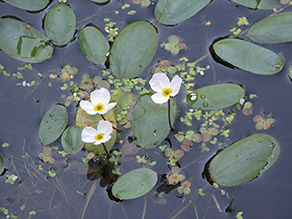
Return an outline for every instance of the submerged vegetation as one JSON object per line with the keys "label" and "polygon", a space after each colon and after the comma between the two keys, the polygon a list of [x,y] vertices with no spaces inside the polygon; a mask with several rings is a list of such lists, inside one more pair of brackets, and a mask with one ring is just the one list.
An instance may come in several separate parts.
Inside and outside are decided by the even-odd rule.
{"label": "submerged vegetation", "polygon": [[[280,145],[271,131],[267,135],[262,132],[272,129],[276,122],[274,115],[261,112],[251,117],[260,98],[251,90],[246,89],[247,85],[238,83],[236,77],[226,80],[217,80],[213,60],[244,73],[253,73],[255,77],[273,77],[284,69],[286,62],[284,56],[272,51],[267,44],[292,42],[292,12],[280,12],[291,7],[291,1],[230,1],[245,7],[262,10],[276,10],[251,26],[246,16],[240,16],[234,28],[226,28],[226,35],[214,39],[207,54],[184,56],[190,48],[185,40],[184,31],[175,36],[167,31],[195,16],[213,3],[209,0],[144,1],[132,0],[118,6],[119,10],[113,12],[117,15],[123,11],[127,16],[121,21],[113,19],[106,11],[108,0],[91,0],[92,7],[99,9],[98,13],[81,20],[73,2],[51,1],[24,1],[4,0],[5,4],[27,11],[44,14],[43,27],[41,31],[29,24],[29,20],[23,21],[12,16],[0,17],[0,49],[10,57],[25,64],[12,74],[3,62],[0,66],[1,80],[23,80],[18,86],[31,87],[31,93],[38,92],[41,86],[47,89],[55,89],[62,95],[43,105],[37,118],[39,129],[30,131],[32,136],[39,139],[38,155],[28,153],[26,147],[27,141],[23,141],[21,158],[7,152],[9,143],[3,141],[0,156],[0,174],[4,184],[14,192],[13,197],[18,197],[13,187],[17,184],[23,193],[52,193],[46,207],[26,210],[26,206],[33,207],[34,198],[25,198],[18,214],[8,201],[0,204],[0,212],[10,218],[32,217],[36,215],[59,215],[62,204],[56,193],[60,193],[68,205],[74,206],[83,219],[98,188],[97,179],[106,190],[109,200],[103,196],[104,202],[113,200],[117,202],[144,199],[143,219],[145,218],[148,196],[155,205],[167,205],[171,190],[176,190],[175,195],[188,203],[171,218],[175,218],[192,205],[197,219],[200,218],[196,202],[205,199],[214,203],[219,215],[223,212],[221,205],[226,205],[226,212],[232,211],[233,200],[225,190],[254,180],[275,163],[280,155]],[[60,61],[57,67],[49,64],[59,52],[77,45],[77,54],[82,63]],[[247,124],[252,131],[231,141],[230,136],[237,132],[234,123]],[[152,12],[150,20],[131,19],[144,10]],[[68,182],[78,184],[78,199],[71,202],[73,185],[67,186]],[[24,80],[28,71],[36,76],[29,82]],[[243,219],[244,212],[238,210],[232,216]],[[204,74],[214,72],[212,80],[204,80]],[[200,166],[199,171],[190,174],[189,167]],[[198,179],[203,171],[204,184],[199,184]],[[92,22],[99,12],[102,19],[98,22]],[[45,65],[46,72],[39,72],[38,66]],[[85,182],[80,180],[79,173],[87,178]],[[27,181],[31,182],[34,191],[30,191]],[[211,20],[201,25],[212,26]],[[157,57],[161,51],[167,58]],[[84,72],[84,64],[91,67]],[[91,185],[89,189],[85,190],[85,185]]]}

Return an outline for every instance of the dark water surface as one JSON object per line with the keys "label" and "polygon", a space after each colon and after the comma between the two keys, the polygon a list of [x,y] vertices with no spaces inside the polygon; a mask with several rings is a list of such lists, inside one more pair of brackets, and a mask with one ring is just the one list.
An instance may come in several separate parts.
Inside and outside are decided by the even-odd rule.
{"label": "dark water surface", "polygon": [[[214,61],[210,55],[197,64],[201,66],[211,65],[211,69],[207,70],[204,76],[196,76],[195,82],[197,87],[219,83],[230,82],[241,84],[248,94],[257,94],[259,98],[253,100],[254,112],[252,116],[247,117],[239,113],[231,127],[230,137],[222,143],[227,145],[251,134],[264,133],[272,135],[280,143],[281,153],[277,162],[256,180],[243,185],[223,189],[229,194],[229,198],[220,194],[220,189],[216,190],[201,177],[205,163],[218,151],[215,146],[209,145],[210,151],[202,153],[197,144],[179,161],[187,178],[192,182],[192,193],[178,199],[175,189],[159,199],[154,196],[161,182],[146,196],[131,201],[116,202],[109,199],[104,180],[87,181],[87,166],[79,161],[87,152],[83,151],[73,156],[68,156],[71,160],[68,169],[64,158],[54,152],[57,162],[53,167],[58,177],[47,177],[48,174],[37,169],[37,164],[43,164],[44,170],[48,171],[50,166],[41,162],[38,157],[42,147],[38,137],[38,130],[41,119],[45,112],[56,103],[64,103],[63,93],[68,96],[70,92],[60,90],[61,82],[47,78],[50,73],[59,74],[61,68],[67,63],[80,69],[74,80],[79,83],[83,73],[88,73],[92,76],[101,74],[101,66],[92,65],[82,54],[76,39],[63,48],[55,48],[52,59],[39,64],[33,64],[33,70],[23,70],[23,80],[0,75],[0,143],[9,142],[10,147],[0,149],[5,161],[5,167],[9,170],[0,177],[0,207],[4,207],[20,218],[27,218],[30,211],[34,210],[37,214],[31,218],[81,218],[83,211],[87,209],[84,218],[158,218],[235,218],[238,211],[243,211],[243,218],[292,218],[292,176],[291,172],[292,156],[292,137],[291,133],[292,117],[292,83],[287,74],[292,62],[292,43],[286,43],[264,46],[285,57],[285,66],[281,72],[272,76],[255,75],[241,70],[228,68]],[[188,47],[177,56],[172,56],[159,46],[155,57],[150,65],[140,77],[151,79],[150,69],[156,65],[159,60],[168,59],[177,65],[179,57],[187,56],[193,62],[208,53],[209,47],[216,38],[230,34],[229,29],[235,26],[239,16],[246,16],[251,24],[270,15],[273,11],[250,10],[225,0],[215,0],[199,13],[181,24],[171,27],[162,25],[154,21],[154,8],[156,1],[148,8],[143,8],[128,1],[112,0],[109,4],[102,6],[94,4],[88,0],[67,0],[77,16],[77,30],[91,22],[104,32],[104,23],[103,18],[108,17],[115,21],[120,29],[135,21],[144,20],[150,21],[157,27],[159,44],[167,41],[168,35],[177,34]],[[0,1],[0,17],[8,15],[20,18],[42,32],[42,20],[49,9],[36,13],[28,13]],[[266,131],[256,131],[252,117],[262,112],[273,114],[277,124]],[[159,162],[153,169],[160,173],[170,173],[166,164],[167,160],[157,148],[149,151],[140,152]],[[4,65],[8,72],[14,72],[24,64],[0,52],[0,64]],[[119,169],[124,173],[142,166],[136,162],[135,154]],[[186,93],[182,92],[176,98],[182,117],[187,107],[183,102]],[[13,185],[4,182],[6,173],[19,175],[19,180]],[[75,119],[76,103],[69,107],[69,125],[73,125]],[[20,84],[24,81],[30,82],[36,80],[38,87],[25,87]],[[235,198],[231,213],[224,212],[233,195]],[[177,131],[188,130],[177,118],[175,126]],[[198,188],[203,188],[206,195],[202,198],[198,194]],[[123,3],[131,3],[130,9],[121,10]],[[172,135],[169,135],[175,149],[179,147]],[[128,10],[138,10],[134,16],[127,15]],[[194,123],[193,130],[197,131],[201,125]],[[206,21],[212,21],[212,26],[204,26]],[[51,144],[61,148],[60,141]],[[45,75],[42,80],[38,75],[38,71]],[[89,201],[90,192],[97,186]],[[54,0],[49,8],[58,2]],[[290,6],[284,12],[292,11]],[[48,82],[52,82],[52,86],[48,87]],[[159,204],[163,199],[167,203]],[[131,134],[124,134],[124,139]],[[0,217],[5,218],[1,211]],[[118,143],[115,148],[121,148]],[[219,203],[217,207],[214,200]],[[246,35],[241,36],[246,39]]]}

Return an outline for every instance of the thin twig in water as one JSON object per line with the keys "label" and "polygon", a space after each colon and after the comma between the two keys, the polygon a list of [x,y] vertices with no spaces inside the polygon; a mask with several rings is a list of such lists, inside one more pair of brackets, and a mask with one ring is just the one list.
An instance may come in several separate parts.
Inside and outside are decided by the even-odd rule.
{"label": "thin twig in water", "polygon": [[145,195],[144,198],[144,206],[143,213],[141,219],[145,219],[146,212],[147,206],[147,199]]}
{"label": "thin twig in water", "polygon": [[95,181],[91,187],[90,189],[87,197],[86,200],[83,210],[81,218],[82,219],[84,218],[87,208],[92,196],[96,189],[97,185],[97,181]]}
{"label": "thin twig in water", "polygon": [[180,210],[172,217],[171,218],[171,219],[175,219],[176,218],[184,211],[189,207],[192,202],[191,200]]}
{"label": "thin twig in water", "polygon": [[215,195],[212,195],[213,200],[217,208],[220,213],[223,212],[216,197]]}
{"label": "thin twig in water", "polygon": [[196,218],[197,219],[199,219],[197,208],[196,209],[195,203],[193,203],[193,207],[195,212]]}

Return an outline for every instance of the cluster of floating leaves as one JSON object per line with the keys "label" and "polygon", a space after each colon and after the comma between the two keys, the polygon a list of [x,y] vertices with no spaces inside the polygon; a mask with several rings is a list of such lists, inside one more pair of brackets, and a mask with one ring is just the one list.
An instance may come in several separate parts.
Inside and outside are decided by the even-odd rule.
{"label": "cluster of floating leaves", "polygon": [[180,38],[179,37],[175,35],[171,35],[168,39],[168,42],[166,43],[161,43],[160,46],[170,53],[170,54],[175,55],[179,54],[180,50],[182,50],[186,49],[186,44],[180,42]]}
{"label": "cluster of floating leaves", "polygon": [[151,5],[151,1],[149,0],[132,0],[133,5],[134,4],[138,4],[141,5],[141,6],[146,8],[150,6]]}
{"label": "cluster of floating leaves", "polygon": [[179,150],[174,150],[171,148],[167,148],[164,152],[164,156],[168,158],[169,158],[169,160],[167,164],[173,166],[175,166],[178,160],[179,160],[184,156],[184,152],[182,150],[178,149]]}
{"label": "cluster of floating leaves", "polygon": [[256,115],[253,119],[253,120],[256,124],[255,125],[256,130],[265,130],[269,129],[273,124],[274,126],[275,120],[274,118],[273,118],[271,114],[270,114],[265,118],[261,115]]}
{"label": "cluster of floating leaves", "polygon": [[52,156],[52,148],[50,147],[46,146],[42,148],[42,152],[38,154],[39,159],[43,161],[43,162],[47,162],[52,165],[56,163],[56,161]]}

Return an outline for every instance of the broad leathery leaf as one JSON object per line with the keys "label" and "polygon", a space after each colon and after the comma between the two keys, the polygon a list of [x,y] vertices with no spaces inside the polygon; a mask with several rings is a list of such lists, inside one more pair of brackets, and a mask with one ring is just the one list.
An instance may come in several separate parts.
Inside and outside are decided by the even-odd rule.
{"label": "broad leathery leaf", "polygon": [[0,154],[0,175],[3,173],[4,169],[4,160],[1,153]]}
{"label": "broad leathery leaf", "polygon": [[50,2],[50,0],[2,0],[5,2],[13,6],[24,10],[31,11],[40,11],[47,7],[47,6]]}
{"label": "broad leathery leaf", "polygon": [[114,196],[122,200],[125,200],[134,199],[142,196],[149,192],[156,184],[158,179],[157,173],[147,168],[139,168],[141,169],[136,169],[129,172],[124,175],[121,176],[113,186],[112,188],[112,192]]}
{"label": "broad leathery leaf", "polygon": [[[153,148],[159,145],[168,135],[170,130],[168,118],[168,103],[161,104],[157,104],[153,102],[150,95],[144,95],[139,98],[136,103],[133,109],[132,127],[131,128],[133,134],[136,138],[136,143],[143,148],[150,149],[148,148]],[[171,120],[171,124],[173,125],[176,118],[177,112],[176,103],[174,99],[175,98],[171,98],[171,106],[170,108],[171,112],[170,116]]]}
{"label": "broad leathery leaf", "polygon": [[196,14],[207,5],[210,1],[211,0],[159,0],[155,8],[155,16],[158,21],[163,24],[170,25],[174,25],[179,23],[191,17]]}
{"label": "broad leathery leaf", "polygon": [[187,103],[193,108],[197,108],[205,110],[215,110],[224,108],[233,105],[238,102],[239,102],[240,99],[244,97],[245,93],[244,89],[238,85],[236,84],[215,84],[217,85],[212,85],[200,88],[195,90],[190,94],[188,94],[187,99]]}
{"label": "broad leathery leaf", "polygon": [[67,128],[62,135],[61,140],[62,146],[64,150],[71,154],[73,154],[80,151],[83,148],[84,144],[81,137],[82,129],[81,127],[77,126],[71,126]]}
{"label": "broad leathery leaf", "polygon": [[[96,129],[99,121],[103,119],[102,118],[99,114],[94,115],[90,115],[85,112],[81,107],[79,107],[76,113],[75,125],[80,127],[83,128],[89,126],[90,126]],[[97,154],[106,154],[106,152],[101,144],[99,145],[95,145],[92,143],[85,143],[85,149],[89,151],[94,152]],[[117,136],[117,132],[114,128],[111,134],[111,138],[107,143],[106,141],[105,145],[108,151],[110,151],[116,142]],[[112,123],[113,127],[117,126],[114,113],[113,110],[108,111],[104,116],[106,120]]]}
{"label": "broad leathery leaf", "polygon": [[29,63],[37,63],[42,62],[48,59],[52,56],[53,51],[53,47],[46,43],[49,39],[47,37],[37,30],[29,25],[18,20],[10,18],[0,18],[0,49],[10,56],[18,60]]}
{"label": "broad leathery leaf", "polygon": [[278,143],[272,136],[264,134],[256,134],[240,140],[234,143],[217,154],[212,158],[208,168],[209,174],[209,180],[223,186],[233,186],[242,184],[250,181],[258,177],[262,172],[266,170],[274,164],[278,158],[280,153],[280,147]]}
{"label": "broad leathery leaf", "polygon": [[39,128],[39,135],[40,139],[44,146],[45,145],[49,145],[60,137],[67,125],[68,119],[68,113],[66,107],[65,107],[61,105],[55,105],[49,109],[43,117]]}
{"label": "broad leathery leaf", "polygon": [[68,5],[63,4],[59,4],[54,6],[50,9],[45,17],[44,23],[44,27],[46,34],[48,38],[52,39],[53,44],[59,46],[63,46],[70,42],[72,39],[74,35],[76,26],[76,17],[73,11]]}
{"label": "broad leathery leaf", "polygon": [[283,6],[284,5],[281,5],[279,0],[230,0],[233,2],[246,7],[253,9],[257,9],[270,10],[275,8],[279,8]]}
{"label": "broad leathery leaf", "polygon": [[292,12],[287,12],[289,13],[284,13],[275,15],[271,17],[269,17],[259,21],[250,27],[248,34],[249,38],[254,41],[258,43],[276,43],[291,42],[292,40]]}
{"label": "broad leathery leaf", "polygon": [[232,65],[239,68],[252,73],[264,75],[270,75],[278,73],[283,67],[284,63],[281,57],[273,52],[267,49],[251,43],[240,39],[227,38],[227,39],[220,40],[214,43],[213,47],[215,54],[223,60]]}
{"label": "broad leathery leaf", "polygon": [[108,42],[104,36],[96,27],[92,26],[87,26],[83,28],[82,28],[78,36],[78,41],[82,52],[89,61],[95,64],[104,64],[107,58],[106,55],[109,51],[110,47]]}
{"label": "broad leathery leaf", "polygon": [[133,78],[138,76],[150,63],[156,52],[157,46],[157,33],[154,27],[150,23],[143,21],[137,21],[125,27],[118,35],[114,42],[113,46],[111,50],[110,59],[110,65],[112,72],[114,76],[121,79],[128,78]]}

